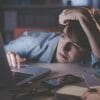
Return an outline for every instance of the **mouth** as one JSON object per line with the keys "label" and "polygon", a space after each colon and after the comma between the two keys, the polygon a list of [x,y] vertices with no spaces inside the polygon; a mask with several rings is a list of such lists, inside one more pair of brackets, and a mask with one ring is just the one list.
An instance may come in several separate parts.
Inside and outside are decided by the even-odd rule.
{"label": "mouth", "polygon": [[68,63],[68,57],[64,55],[61,53],[59,53],[59,54],[64,61],[65,59]]}

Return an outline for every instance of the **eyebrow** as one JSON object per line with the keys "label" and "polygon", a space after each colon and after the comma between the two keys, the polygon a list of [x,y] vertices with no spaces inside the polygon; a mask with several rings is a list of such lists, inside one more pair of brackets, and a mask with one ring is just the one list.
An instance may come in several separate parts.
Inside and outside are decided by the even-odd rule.
{"label": "eyebrow", "polygon": [[[77,44],[80,44],[76,42],[74,42],[74,41],[70,39],[70,42],[75,46],[79,48],[81,48],[81,46]],[[67,37],[69,36],[63,32],[59,35],[62,36],[63,36],[63,35]]]}
{"label": "eyebrow", "polygon": [[72,44],[79,48],[81,48],[81,46],[77,44],[79,43],[71,41]]}

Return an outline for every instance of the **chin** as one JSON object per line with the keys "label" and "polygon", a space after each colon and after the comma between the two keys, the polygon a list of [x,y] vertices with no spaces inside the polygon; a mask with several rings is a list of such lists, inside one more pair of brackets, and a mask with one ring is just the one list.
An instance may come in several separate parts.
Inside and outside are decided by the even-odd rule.
{"label": "chin", "polygon": [[68,63],[68,61],[62,58],[59,58],[56,60],[60,63]]}
{"label": "chin", "polygon": [[58,62],[61,63],[72,63],[76,62],[76,60],[72,60],[68,61],[64,59],[60,59],[62,58],[58,59]]}

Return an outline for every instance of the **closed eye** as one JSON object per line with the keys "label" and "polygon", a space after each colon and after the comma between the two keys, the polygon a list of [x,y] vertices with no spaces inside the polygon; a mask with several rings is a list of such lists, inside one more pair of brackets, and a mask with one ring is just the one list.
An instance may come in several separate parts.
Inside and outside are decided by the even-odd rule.
{"label": "closed eye", "polygon": [[64,48],[64,51],[68,51],[67,52],[71,50],[72,46],[72,43],[69,42],[69,44],[68,42]]}

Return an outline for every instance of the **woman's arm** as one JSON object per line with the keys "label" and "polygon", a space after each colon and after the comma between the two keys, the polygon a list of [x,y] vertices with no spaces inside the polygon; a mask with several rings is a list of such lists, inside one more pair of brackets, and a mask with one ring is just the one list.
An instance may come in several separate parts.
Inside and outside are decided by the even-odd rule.
{"label": "woman's arm", "polygon": [[96,23],[90,10],[85,8],[82,8],[78,9],[67,9],[63,11],[59,17],[59,23],[65,25],[66,25],[68,20],[78,20],[80,23],[82,27],[85,32],[91,47],[91,49],[94,55],[98,58],[100,58],[100,31],[96,24]]}

